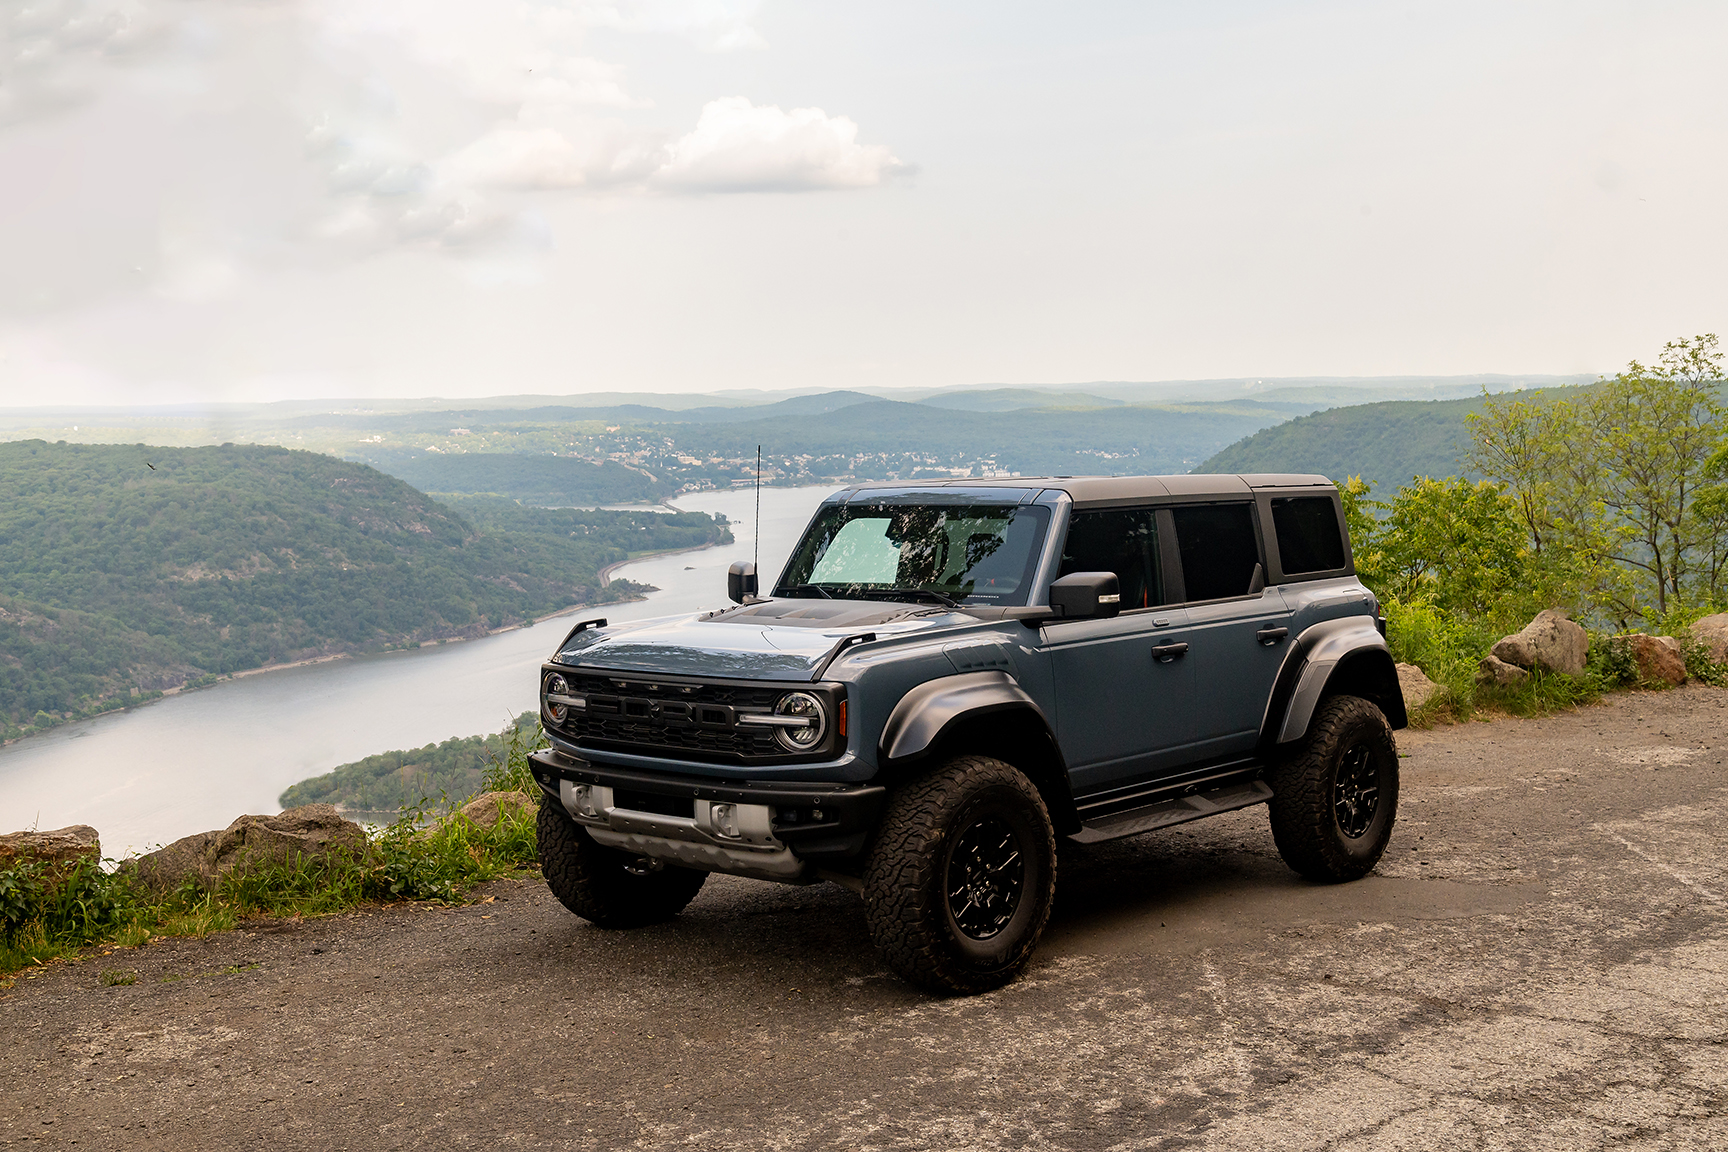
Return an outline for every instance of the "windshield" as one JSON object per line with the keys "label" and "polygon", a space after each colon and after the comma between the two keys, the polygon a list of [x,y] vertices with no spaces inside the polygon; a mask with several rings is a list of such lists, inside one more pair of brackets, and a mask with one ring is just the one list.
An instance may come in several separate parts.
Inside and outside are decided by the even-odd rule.
{"label": "windshield", "polygon": [[972,605],[1017,606],[1026,604],[1048,522],[1048,508],[1030,505],[944,504],[850,504],[821,507],[788,564],[775,595],[883,598],[918,598],[919,593]]}

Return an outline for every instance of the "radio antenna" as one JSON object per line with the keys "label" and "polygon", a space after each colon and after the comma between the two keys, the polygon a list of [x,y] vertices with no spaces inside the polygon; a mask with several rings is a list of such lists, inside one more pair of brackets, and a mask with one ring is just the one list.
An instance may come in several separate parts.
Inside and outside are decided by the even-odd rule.
{"label": "radio antenna", "polygon": [[755,516],[754,543],[754,559],[753,563],[758,573],[757,577],[760,581],[760,511],[761,489],[761,446],[758,444],[756,453]]}

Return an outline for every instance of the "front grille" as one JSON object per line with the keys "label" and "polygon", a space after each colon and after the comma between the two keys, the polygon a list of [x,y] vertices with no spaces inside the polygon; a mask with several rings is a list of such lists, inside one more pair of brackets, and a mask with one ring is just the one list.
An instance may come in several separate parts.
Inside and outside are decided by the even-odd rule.
{"label": "front grille", "polygon": [[556,732],[586,748],[674,752],[691,759],[786,759],[786,753],[776,741],[772,729],[736,727],[732,723],[733,710],[768,711],[786,689],[732,684],[691,684],[562,672],[572,694],[587,698],[586,709],[571,708]]}

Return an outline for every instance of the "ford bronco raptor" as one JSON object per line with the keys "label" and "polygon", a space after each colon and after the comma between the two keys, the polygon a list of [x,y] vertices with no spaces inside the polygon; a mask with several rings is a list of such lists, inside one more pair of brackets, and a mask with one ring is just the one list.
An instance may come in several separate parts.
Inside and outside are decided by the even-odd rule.
{"label": "ford bronco raptor", "polygon": [[1278,851],[1299,874],[1326,883],[1365,875],[1385,851],[1395,818],[1399,769],[1392,732],[1407,721],[1376,598],[1356,579],[1339,494],[1323,476],[1180,476],[862,484],[822,502],[769,597],[759,597],[751,565],[733,564],[725,610],[608,626],[604,620],[578,622],[541,670],[539,704],[550,746],[531,758],[544,797],[537,824],[541,862],[550,888],[571,911],[601,926],[638,926],[675,916],[715,871],[794,884],[834,881],[862,894],[870,936],[895,971],[932,991],[969,994],[1007,983],[1027,964],[1052,908],[1060,838],[1093,844],[1265,802]]}

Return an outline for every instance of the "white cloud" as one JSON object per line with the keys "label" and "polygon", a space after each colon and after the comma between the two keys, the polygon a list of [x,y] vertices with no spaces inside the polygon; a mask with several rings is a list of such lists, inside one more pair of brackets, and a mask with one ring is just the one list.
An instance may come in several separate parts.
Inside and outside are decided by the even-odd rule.
{"label": "white cloud", "polygon": [[787,112],[776,106],[755,106],[745,97],[728,97],[707,103],[693,131],[669,145],[667,162],[653,177],[654,185],[679,191],[797,191],[872,187],[907,168],[886,146],[858,144],[858,124],[844,116],[830,117],[820,108],[798,108]]}
{"label": "white cloud", "polygon": [[29,4],[8,5],[0,11],[0,126],[79,105],[96,93],[107,70],[167,41],[172,25],[142,0],[38,0]]}
{"label": "white cloud", "polygon": [[[756,107],[741,97],[711,102],[694,125],[650,121],[653,101],[631,91],[624,66],[595,56],[595,31],[678,37],[709,51],[757,47],[756,0],[256,0],[236,6],[172,0],[0,0],[0,129],[53,115],[65,143],[31,154],[23,132],[6,135],[0,161],[0,241],[29,238],[0,272],[0,300],[6,308],[54,309],[136,291],[179,302],[209,302],[242,290],[260,269],[339,264],[398,248],[461,257],[465,270],[487,261],[492,282],[513,278],[554,244],[544,211],[548,197],[755,190],[794,192],[870,187],[902,167],[885,146],[858,144],[856,124],[813,108]],[[45,161],[67,188],[84,188],[76,212],[24,194]],[[97,184],[78,177],[72,157],[122,155],[126,178]],[[98,243],[77,216],[90,210],[112,224]]]}
{"label": "white cloud", "polygon": [[596,125],[582,135],[580,147],[564,133],[549,127],[515,123],[501,124],[440,162],[437,167],[440,180],[450,187],[488,188],[523,191],[575,189],[590,186],[610,186],[638,184],[664,162],[663,151],[651,135],[624,130],[617,125]]}

